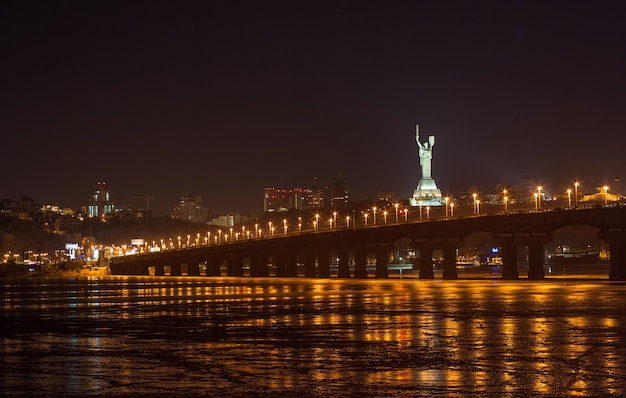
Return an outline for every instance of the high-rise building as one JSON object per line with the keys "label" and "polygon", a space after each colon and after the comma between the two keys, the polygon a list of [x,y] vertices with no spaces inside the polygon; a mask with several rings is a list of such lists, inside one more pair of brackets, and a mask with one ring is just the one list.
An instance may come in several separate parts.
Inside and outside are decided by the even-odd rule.
{"label": "high-rise building", "polygon": [[190,197],[187,193],[180,197],[179,203],[174,207],[173,211],[172,218],[189,221],[196,223],[203,223],[207,221],[207,212],[206,208],[202,206],[202,200],[201,196]]}
{"label": "high-rise building", "polygon": [[324,207],[324,189],[317,186],[314,186],[307,189],[306,199],[306,209],[320,209]]}
{"label": "high-rise building", "polygon": [[113,215],[115,208],[113,201],[111,199],[111,195],[109,191],[106,186],[106,182],[102,181],[98,181],[96,190],[89,199],[89,202],[87,208],[87,215],[90,217],[98,217],[102,218],[111,215]]}
{"label": "high-rise building", "polygon": [[344,181],[338,181],[331,185],[331,194],[330,203],[332,208],[338,209],[347,208],[349,201],[349,193],[347,185]]}
{"label": "high-rise building", "polygon": [[306,199],[308,194],[307,190],[299,188],[291,189],[264,188],[264,212],[278,212],[287,211],[293,209],[301,210],[306,208]]}

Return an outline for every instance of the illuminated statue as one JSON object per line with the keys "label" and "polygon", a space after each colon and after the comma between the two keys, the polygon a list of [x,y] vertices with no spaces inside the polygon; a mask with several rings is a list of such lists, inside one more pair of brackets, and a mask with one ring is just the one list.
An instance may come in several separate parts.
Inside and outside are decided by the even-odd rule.
{"label": "illuminated statue", "polygon": [[413,196],[410,200],[412,206],[439,206],[443,205],[441,192],[437,187],[432,175],[432,150],[435,143],[435,139],[434,135],[430,135],[427,142],[421,143],[419,137],[419,128],[416,124],[416,141],[419,149],[418,154],[419,154],[422,176],[414,192]]}
{"label": "illuminated statue", "polygon": [[428,137],[428,142],[420,143],[419,136],[419,128],[416,124],[416,141],[419,148],[419,152],[420,164],[422,167],[422,178],[432,178],[431,174],[432,152],[432,148],[435,143],[435,138],[433,134]]}

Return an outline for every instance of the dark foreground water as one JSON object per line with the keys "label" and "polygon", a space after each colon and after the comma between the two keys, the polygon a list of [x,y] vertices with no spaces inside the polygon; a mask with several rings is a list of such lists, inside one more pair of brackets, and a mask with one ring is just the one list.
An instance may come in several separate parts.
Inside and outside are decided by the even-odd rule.
{"label": "dark foreground water", "polygon": [[376,280],[333,280],[169,277],[87,277],[81,278],[28,278],[0,280],[2,305],[0,312],[0,394],[4,396],[244,396],[319,397],[350,396],[447,397],[626,396],[626,284],[596,279],[549,279],[541,282],[488,280],[428,281],[412,279]]}

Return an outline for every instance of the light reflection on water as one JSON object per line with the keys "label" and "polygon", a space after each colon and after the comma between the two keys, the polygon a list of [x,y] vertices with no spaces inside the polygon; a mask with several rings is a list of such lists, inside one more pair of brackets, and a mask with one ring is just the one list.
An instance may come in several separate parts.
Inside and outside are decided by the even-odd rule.
{"label": "light reflection on water", "polygon": [[170,396],[207,395],[226,393],[232,396],[451,396],[611,396],[626,395],[626,284],[594,279],[556,279],[543,281],[461,280],[374,280],[159,277],[104,277],[96,279],[80,278],[26,278],[1,280],[1,389],[6,396],[80,396],[84,395],[129,396],[163,394]]}

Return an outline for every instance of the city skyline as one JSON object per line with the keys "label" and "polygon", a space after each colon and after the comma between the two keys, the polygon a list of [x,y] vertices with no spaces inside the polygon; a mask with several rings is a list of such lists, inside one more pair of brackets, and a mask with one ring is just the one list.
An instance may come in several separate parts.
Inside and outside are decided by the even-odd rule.
{"label": "city skyline", "polygon": [[467,3],[461,2],[364,4],[328,2],[310,4],[274,3],[270,5],[156,2],[54,2],[9,2],[0,18],[3,62],[0,66],[4,170],[0,198],[17,199],[23,195],[42,201],[75,207],[85,204],[97,181],[106,180],[116,198],[151,195],[154,215],[165,215],[185,191],[202,196],[208,209],[215,212],[262,212],[262,191],[267,186],[286,189],[346,181],[354,201],[376,197],[378,191],[393,191],[398,199],[410,197],[421,176],[413,126],[418,123],[424,136],[434,134],[438,138],[433,157],[433,175],[445,196],[472,187],[489,191],[499,184],[518,184],[527,174],[554,194],[562,193],[578,179],[588,193],[622,175],[626,137],[621,130],[623,106],[626,101],[626,54],[622,38],[626,36],[618,1],[595,4],[579,2]]}

